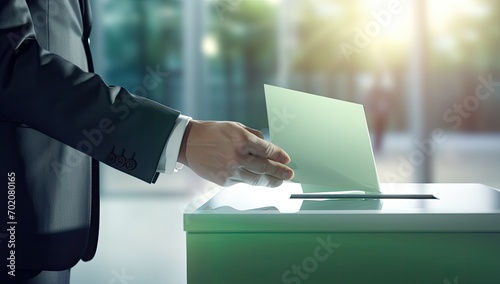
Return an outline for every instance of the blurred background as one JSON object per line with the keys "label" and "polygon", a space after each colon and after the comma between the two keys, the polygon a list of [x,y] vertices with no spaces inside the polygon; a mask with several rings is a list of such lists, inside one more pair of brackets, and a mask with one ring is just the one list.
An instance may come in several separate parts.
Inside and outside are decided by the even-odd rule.
{"label": "blurred background", "polygon": [[[372,140],[380,182],[466,182],[481,183],[500,188],[500,30],[500,2],[493,0],[221,0],[167,1],[163,0],[92,0],[94,20],[91,43],[96,71],[111,85],[121,85],[133,92],[180,110],[184,114],[200,119],[239,121],[268,133],[263,84],[270,84],[328,97],[364,104]],[[100,245],[95,259],[89,263],[81,263],[73,269],[72,283],[186,283],[185,237],[182,227],[182,212],[188,206],[196,206],[220,190],[196,177],[188,168],[172,175],[162,175],[156,185],[149,185],[103,166]]]}

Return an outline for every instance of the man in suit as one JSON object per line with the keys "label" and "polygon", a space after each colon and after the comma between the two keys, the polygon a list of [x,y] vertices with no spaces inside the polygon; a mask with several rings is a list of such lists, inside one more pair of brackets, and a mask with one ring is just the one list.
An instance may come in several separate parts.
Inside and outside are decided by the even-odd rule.
{"label": "man in suit", "polygon": [[293,177],[293,171],[285,165],[291,160],[283,150],[264,140],[261,133],[238,123],[201,121],[193,120],[172,109],[144,98],[133,95],[123,88],[106,85],[99,76],[93,73],[88,41],[91,25],[91,14],[88,0],[1,0],[0,5],[0,161],[1,216],[0,233],[0,283],[69,283],[69,271],[80,259],[87,261],[93,258],[97,247],[99,208],[99,194],[98,163],[102,162],[149,183],[154,183],[160,172],[173,172],[178,162],[187,165],[199,175],[222,186],[244,181],[255,185],[276,186]]}

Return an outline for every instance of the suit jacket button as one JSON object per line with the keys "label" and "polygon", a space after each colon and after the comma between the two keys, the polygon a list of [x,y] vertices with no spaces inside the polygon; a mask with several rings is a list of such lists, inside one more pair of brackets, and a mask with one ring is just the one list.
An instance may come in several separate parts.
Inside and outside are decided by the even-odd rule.
{"label": "suit jacket button", "polygon": [[137,163],[134,159],[131,159],[127,160],[125,165],[128,170],[133,170],[137,167]]}
{"label": "suit jacket button", "polygon": [[110,153],[107,157],[106,161],[110,164],[113,164],[114,163],[116,159],[116,155],[114,153]]}
{"label": "suit jacket button", "polygon": [[120,156],[116,158],[116,160],[115,164],[119,167],[121,167],[125,165],[125,162],[126,160],[124,156]]}

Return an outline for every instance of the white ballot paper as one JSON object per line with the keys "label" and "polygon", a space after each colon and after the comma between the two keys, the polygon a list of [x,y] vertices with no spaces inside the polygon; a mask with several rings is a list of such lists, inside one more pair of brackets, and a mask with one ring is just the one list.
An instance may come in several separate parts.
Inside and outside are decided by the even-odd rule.
{"label": "white ballot paper", "polygon": [[304,192],[331,192],[356,190],[366,192],[380,192],[376,169],[367,125],[364,110],[362,105],[273,86],[265,85],[265,94],[271,142],[283,148],[291,157],[291,161],[289,165],[295,172],[294,182],[301,183]]}

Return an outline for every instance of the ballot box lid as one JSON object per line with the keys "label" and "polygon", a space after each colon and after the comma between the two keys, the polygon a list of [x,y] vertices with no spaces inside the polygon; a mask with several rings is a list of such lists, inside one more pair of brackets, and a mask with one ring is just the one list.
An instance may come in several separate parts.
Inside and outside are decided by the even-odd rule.
{"label": "ballot box lid", "polygon": [[[211,232],[216,233],[239,232],[500,232],[500,191],[482,184],[381,184],[382,198],[365,198],[363,194],[359,194],[360,198],[290,198],[304,193],[302,185],[294,183],[284,183],[281,187],[275,188],[256,187],[240,184],[223,189],[203,205],[186,209],[184,216],[184,231],[189,232]],[[392,195],[407,195],[412,198],[385,198]],[[424,198],[418,198],[421,194]]]}

